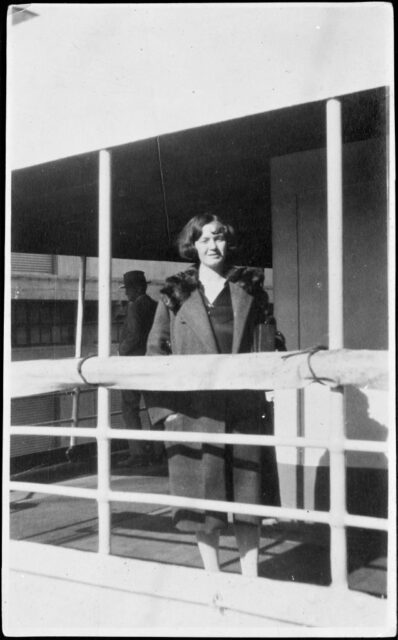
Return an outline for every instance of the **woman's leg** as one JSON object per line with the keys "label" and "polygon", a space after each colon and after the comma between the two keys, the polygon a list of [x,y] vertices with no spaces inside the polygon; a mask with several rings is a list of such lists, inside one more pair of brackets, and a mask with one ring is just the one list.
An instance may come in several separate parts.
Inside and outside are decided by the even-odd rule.
{"label": "woman's leg", "polygon": [[252,524],[241,522],[235,522],[235,533],[240,557],[242,574],[249,577],[258,577],[258,562],[260,533],[260,525]]}
{"label": "woman's leg", "polygon": [[219,550],[219,530],[208,534],[200,531],[196,533],[198,546],[203,562],[205,570],[210,571],[220,571],[218,554]]}

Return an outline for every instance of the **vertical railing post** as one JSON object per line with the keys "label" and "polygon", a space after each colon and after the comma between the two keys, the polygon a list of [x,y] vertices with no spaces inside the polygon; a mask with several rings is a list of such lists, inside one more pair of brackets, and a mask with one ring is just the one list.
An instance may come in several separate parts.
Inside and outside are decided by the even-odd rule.
{"label": "vertical railing post", "polygon": [[[388,210],[388,258],[390,267],[389,272],[388,304],[389,330],[388,336],[389,354],[389,367],[391,372],[395,372],[396,358],[395,351],[391,346],[395,344],[396,326],[395,288],[394,288],[396,268],[396,247],[395,243],[396,231],[396,202],[395,189],[396,177],[395,142],[395,112],[392,107],[394,103],[393,95],[388,92],[387,99],[389,119],[387,125],[387,146],[388,170],[387,174]],[[388,434],[389,451],[388,466],[388,516],[389,520],[387,550],[387,593],[391,603],[396,603],[397,593],[396,567],[397,563],[397,537],[396,526],[397,504],[396,469],[396,399],[393,391],[389,391]],[[396,621],[396,616],[394,604],[390,608],[390,617],[391,627],[394,628]]]}
{"label": "vertical railing post", "polygon": [[81,357],[82,353],[83,328],[84,316],[85,289],[86,281],[86,257],[81,255],[79,266],[78,298],[76,328],[75,351],[75,357],[77,358]]}
{"label": "vertical railing post", "polygon": [[[78,293],[76,325],[75,350],[75,358],[80,358],[82,354],[83,331],[84,317],[85,286],[86,282],[86,257],[81,255],[80,259],[79,270]],[[72,415],[72,427],[77,427],[79,422],[79,411],[80,391],[80,387],[76,387],[73,394]],[[71,435],[69,447],[70,449],[76,445],[76,437]]]}
{"label": "vertical railing post", "polygon": [[[99,247],[98,270],[98,357],[109,357],[111,350],[111,230],[111,161],[110,152],[102,149],[99,153]],[[98,549],[99,553],[109,554],[110,548],[111,515],[109,498],[110,480],[110,442],[107,436],[107,429],[110,424],[110,390],[99,387],[98,392],[97,436],[98,454],[98,500],[99,538]]]}
{"label": "vertical railing post", "polygon": [[[3,428],[2,459],[4,472],[3,477],[3,513],[3,543],[3,576],[5,576],[9,563],[10,523],[10,509],[9,504],[10,500],[11,462],[11,404],[10,381],[10,369],[12,357],[11,338],[12,332],[11,315],[11,299],[12,293],[11,270],[11,191],[12,183],[11,160],[11,141],[10,128],[7,128],[6,161],[5,190],[5,253],[6,257],[4,273],[5,277],[4,283],[4,332],[5,340],[3,340],[3,390],[5,402],[3,404]],[[8,120],[9,127],[12,119],[10,90],[6,94],[6,109]],[[8,579],[3,586],[8,590]],[[7,594],[4,590],[4,603],[7,599]]]}
{"label": "vertical railing post", "polygon": [[[342,125],[341,102],[335,99],[329,99],[326,106],[327,124],[327,218],[328,240],[328,309],[329,349],[340,349],[344,346],[343,323],[343,222]],[[331,390],[330,425],[330,508],[332,520],[330,554],[332,586],[347,586],[347,558],[346,535],[344,524],[344,517],[346,509],[346,476],[344,442],[345,433],[344,416],[344,395],[342,386]]]}

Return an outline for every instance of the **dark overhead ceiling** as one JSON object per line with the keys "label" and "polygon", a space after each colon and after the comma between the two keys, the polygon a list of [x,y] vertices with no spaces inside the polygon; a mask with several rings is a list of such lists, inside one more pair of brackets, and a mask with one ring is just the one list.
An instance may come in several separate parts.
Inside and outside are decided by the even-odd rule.
{"label": "dark overhead ceiling", "polygon": [[[238,263],[272,266],[270,183],[270,158],[300,151],[325,147],[325,101],[319,101],[166,135],[112,148],[112,257],[133,259],[178,260],[173,244],[174,237],[191,216],[204,211],[211,211],[223,215],[235,225],[242,240]],[[12,180],[12,251],[19,252],[98,256],[98,152],[93,152],[13,171]],[[349,142],[386,135],[386,90],[382,88],[342,97],[344,142]]]}

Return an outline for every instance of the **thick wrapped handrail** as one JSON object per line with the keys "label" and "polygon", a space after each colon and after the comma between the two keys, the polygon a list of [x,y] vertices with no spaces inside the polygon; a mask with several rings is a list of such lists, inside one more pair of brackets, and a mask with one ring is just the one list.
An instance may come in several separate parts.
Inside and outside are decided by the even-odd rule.
{"label": "thick wrapped handrail", "polygon": [[[88,384],[111,389],[137,389],[145,391],[188,391],[253,389],[254,390],[303,388],[315,382],[314,372],[319,379],[326,380],[331,388],[348,385],[384,390],[388,388],[388,351],[336,349],[318,351],[311,356],[311,369],[308,365],[308,352],[275,352],[222,355],[157,356],[91,357],[84,362],[82,369]],[[11,377],[10,394],[13,398],[68,390],[86,386],[78,370],[80,359],[68,358],[55,360],[37,360],[13,362],[10,367]]]}

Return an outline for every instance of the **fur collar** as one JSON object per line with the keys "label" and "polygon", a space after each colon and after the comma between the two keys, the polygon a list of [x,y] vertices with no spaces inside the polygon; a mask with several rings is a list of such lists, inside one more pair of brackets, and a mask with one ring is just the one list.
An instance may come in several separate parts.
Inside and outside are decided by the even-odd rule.
{"label": "fur collar", "polygon": [[[162,298],[167,307],[174,313],[178,311],[184,302],[188,299],[192,292],[200,286],[197,267],[192,267],[187,270],[176,274],[166,279],[165,285],[161,290]],[[232,282],[240,286],[248,293],[254,296],[257,302],[257,306],[266,314],[268,303],[268,296],[263,287],[264,275],[262,269],[251,267],[231,267],[226,276],[227,282]]]}

